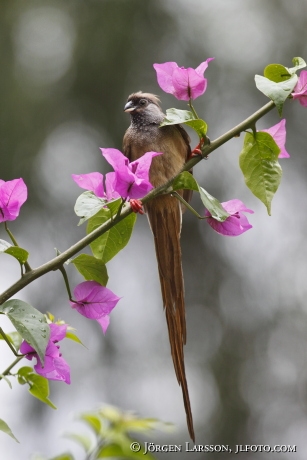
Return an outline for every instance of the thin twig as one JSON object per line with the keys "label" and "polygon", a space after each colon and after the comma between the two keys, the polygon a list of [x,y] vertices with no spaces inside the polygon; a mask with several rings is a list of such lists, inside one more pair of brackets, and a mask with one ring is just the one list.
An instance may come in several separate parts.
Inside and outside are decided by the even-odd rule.
{"label": "thin twig", "polygon": [[5,376],[9,375],[10,372],[13,367],[23,358],[25,357],[23,355],[18,357],[17,356],[16,360],[14,360],[8,368],[0,374],[0,380],[4,379],[3,378],[3,376]]}

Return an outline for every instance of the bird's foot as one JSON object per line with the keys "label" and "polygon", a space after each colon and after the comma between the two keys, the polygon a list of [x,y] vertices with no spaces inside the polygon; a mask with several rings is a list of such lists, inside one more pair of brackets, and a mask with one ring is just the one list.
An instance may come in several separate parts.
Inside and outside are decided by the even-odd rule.
{"label": "bird's foot", "polygon": [[144,214],[143,206],[141,201],[137,199],[130,199],[129,201],[131,208],[135,213]]}
{"label": "bird's foot", "polygon": [[209,137],[206,136],[205,139],[203,136],[200,140],[199,144],[192,150],[190,155],[189,158],[190,158],[194,157],[198,155],[202,155],[203,154],[202,149],[205,145],[210,145],[210,141]]}

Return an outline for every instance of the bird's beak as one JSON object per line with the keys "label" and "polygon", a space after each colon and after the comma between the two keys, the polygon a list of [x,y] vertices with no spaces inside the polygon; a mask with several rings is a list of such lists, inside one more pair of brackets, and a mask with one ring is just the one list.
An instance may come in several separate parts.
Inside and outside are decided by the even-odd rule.
{"label": "bird's beak", "polygon": [[132,112],[134,111],[136,107],[134,105],[132,101],[128,101],[124,108],[125,113],[126,112]]}

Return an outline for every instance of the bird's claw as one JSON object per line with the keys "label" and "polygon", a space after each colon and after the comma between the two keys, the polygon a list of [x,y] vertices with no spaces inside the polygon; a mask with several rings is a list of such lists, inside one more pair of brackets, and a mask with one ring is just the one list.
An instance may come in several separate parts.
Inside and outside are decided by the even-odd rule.
{"label": "bird's claw", "polygon": [[203,154],[202,149],[205,145],[209,145],[210,144],[210,140],[209,137],[206,136],[201,138],[199,144],[197,144],[195,148],[192,150],[189,158],[190,158],[194,157],[198,155],[202,155]]}
{"label": "bird's claw", "polygon": [[131,208],[134,213],[144,214],[143,206],[141,201],[137,199],[130,199],[129,201]]}

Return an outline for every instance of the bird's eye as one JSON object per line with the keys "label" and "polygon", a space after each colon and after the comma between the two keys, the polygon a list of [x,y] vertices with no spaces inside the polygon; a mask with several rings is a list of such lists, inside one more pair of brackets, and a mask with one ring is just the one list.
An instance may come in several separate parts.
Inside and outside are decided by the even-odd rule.
{"label": "bird's eye", "polygon": [[147,102],[146,99],[141,99],[139,102],[139,103],[141,106],[145,106]]}

